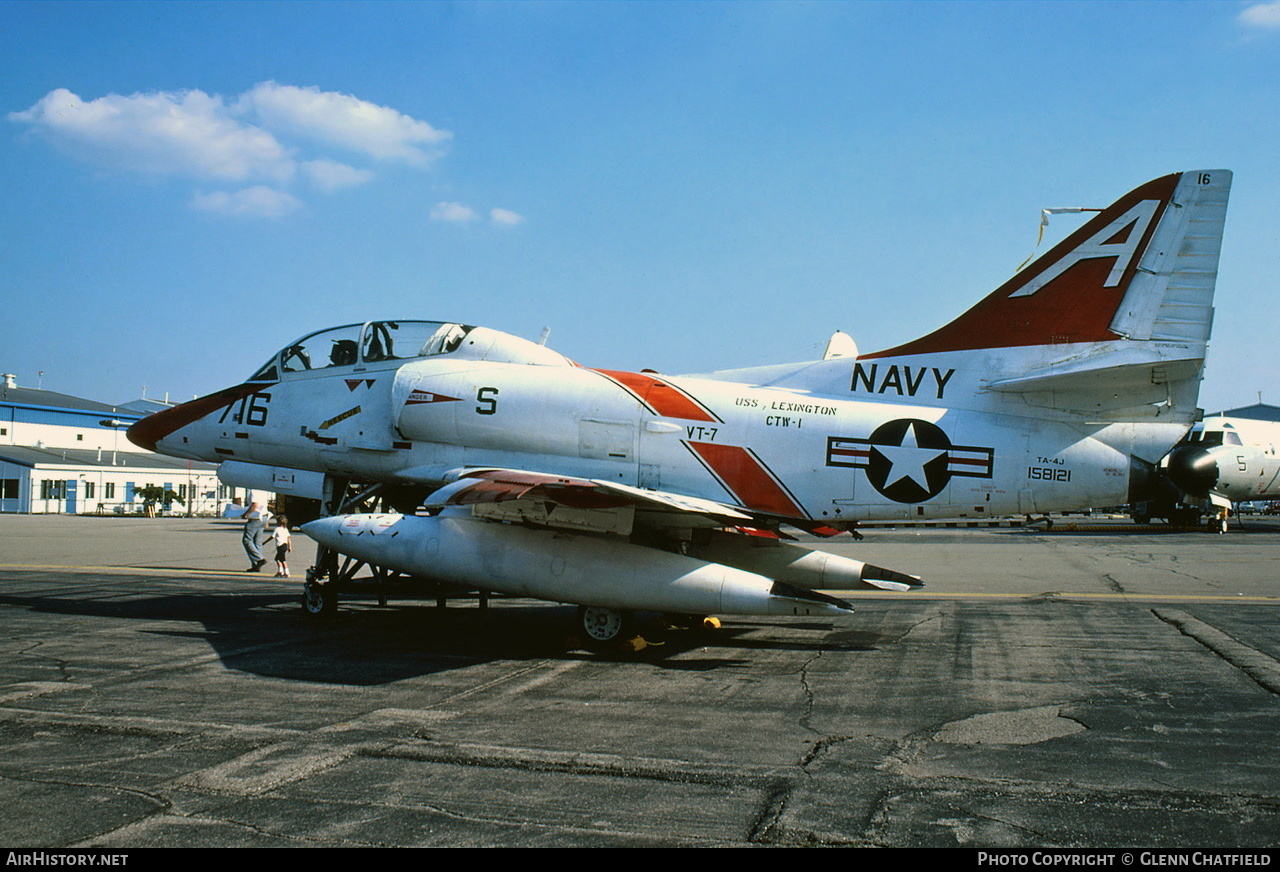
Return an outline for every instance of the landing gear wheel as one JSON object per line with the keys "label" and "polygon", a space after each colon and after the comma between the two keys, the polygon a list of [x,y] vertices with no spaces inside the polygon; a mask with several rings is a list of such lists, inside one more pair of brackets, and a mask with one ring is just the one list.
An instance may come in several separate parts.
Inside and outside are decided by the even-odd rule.
{"label": "landing gear wheel", "polygon": [[1226,517],[1213,518],[1212,525],[1212,529],[1219,534],[1225,534],[1228,530],[1228,521]]}
{"label": "landing gear wheel", "polygon": [[337,593],[330,585],[309,580],[304,583],[301,603],[305,612],[309,615],[315,617],[329,616],[335,613],[337,608]]}
{"label": "landing gear wheel", "polygon": [[618,609],[593,606],[580,606],[578,613],[579,626],[592,647],[602,647],[621,641],[632,623],[630,614]]}

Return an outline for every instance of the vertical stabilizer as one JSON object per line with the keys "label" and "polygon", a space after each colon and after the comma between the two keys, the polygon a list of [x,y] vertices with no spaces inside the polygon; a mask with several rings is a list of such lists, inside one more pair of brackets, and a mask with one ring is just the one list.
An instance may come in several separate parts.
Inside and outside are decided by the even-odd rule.
{"label": "vertical stabilizer", "polygon": [[926,336],[864,357],[868,359],[978,349],[1103,342],[1119,339],[1179,341],[1203,344],[1208,338],[1212,317],[1212,300],[1231,179],[1230,170],[1207,170],[1174,174],[1153,180],[1128,193],[955,320]]}

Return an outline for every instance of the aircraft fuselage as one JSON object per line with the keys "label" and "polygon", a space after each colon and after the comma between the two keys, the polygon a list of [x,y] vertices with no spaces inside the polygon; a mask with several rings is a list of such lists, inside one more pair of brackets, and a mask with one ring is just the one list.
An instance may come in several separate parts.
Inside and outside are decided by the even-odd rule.
{"label": "aircraft fuselage", "polygon": [[[721,501],[773,516],[829,523],[881,518],[987,517],[1119,504],[1127,501],[1135,425],[1091,427],[987,409],[957,409],[945,404],[948,389],[971,397],[972,374],[941,365],[824,361],[844,397],[722,380],[475,359],[449,354],[406,362],[386,361],[289,373],[275,383],[249,383],[228,391],[205,413],[157,440],[161,452],[205,460],[231,460],[332,473],[357,480],[428,484],[447,481],[452,470],[481,467],[539,470]],[[1186,424],[1151,425],[1167,447]]]}

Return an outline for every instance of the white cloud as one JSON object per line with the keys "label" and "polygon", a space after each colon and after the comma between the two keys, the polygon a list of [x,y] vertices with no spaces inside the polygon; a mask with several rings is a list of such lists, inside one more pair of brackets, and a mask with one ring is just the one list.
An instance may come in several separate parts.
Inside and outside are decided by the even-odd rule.
{"label": "white cloud", "polygon": [[1250,5],[1239,14],[1238,19],[1242,24],[1252,27],[1273,28],[1280,28],[1280,0],[1271,0],[1271,2],[1263,2]]}
{"label": "white cloud", "polygon": [[434,220],[455,223],[466,223],[476,219],[478,214],[472,209],[462,204],[454,202],[440,202],[431,209],[430,218]]}
{"label": "white cloud", "polygon": [[292,156],[269,132],[231,119],[222,99],[197,90],[126,95],[112,94],[86,102],[67,89],[55,89],[26,111],[10,113],[9,120],[25,123],[74,156],[106,167],[147,174],[177,175],[208,179],[242,181],[250,179],[287,180],[295,170]]}
{"label": "white cloud", "polygon": [[[431,220],[461,224],[468,223],[478,220],[481,216],[476,210],[462,203],[442,201],[433,206],[430,212]],[[521,224],[525,221],[524,216],[510,210],[499,208],[494,208],[488,211],[488,219],[492,224],[502,226],[515,226]]]}
{"label": "white cloud", "polygon": [[[421,167],[440,154],[453,134],[397,111],[346,94],[267,81],[230,100],[198,90],[160,91],[128,95],[110,94],[89,101],[64,88],[54,89],[25,111],[9,113],[7,117],[77,159],[111,171],[190,179],[213,188],[239,189],[193,192],[188,201],[193,209],[227,215],[281,217],[301,209],[299,187],[324,195],[372,181],[378,163],[395,161]],[[483,216],[461,203],[439,203],[431,210],[432,220],[467,224]],[[510,226],[524,222],[523,216],[506,209],[491,209],[487,216],[493,224]]]}
{"label": "white cloud", "polygon": [[374,172],[355,168],[339,162],[325,159],[302,162],[301,167],[314,186],[327,193],[343,188],[363,184],[374,178]]}
{"label": "white cloud", "polygon": [[434,155],[423,148],[441,145],[453,135],[390,108],[361,100],[353,96],[330,91],[322,92],[315,86],[304,88],[263,81],[241,97],[237,108],[253,112],[263,127],[307,137],[363,153],[378,159],[397,159],[421,164]]}
{"label": "white cloud", "polygon": [[205,193],[197,193],[193,198],[191,205],[196,209],[212,213],[233,216],[280,218],[295,211],[301,207],[301,203],[288,193],[264,186],[255,186],[231,193],[220,191]]}
{"label": "white cloud", "polygon": [[523,223],[526,219],[521,215],[512,211],[500,208],[495,208],[490,210],[490,220],[495,224],[506,226],[514,226]]}

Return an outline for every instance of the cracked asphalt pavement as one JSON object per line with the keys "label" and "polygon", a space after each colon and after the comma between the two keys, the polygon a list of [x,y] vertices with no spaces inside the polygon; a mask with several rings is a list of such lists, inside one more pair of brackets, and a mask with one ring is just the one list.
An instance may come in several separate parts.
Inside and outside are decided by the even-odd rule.
{"label": "cracked asphalt pavement", "polygon": [[331,620],[308,619],[298,606],[299,581],[240,573],[239,526],[214,520],[0,516],[0,803],[0,842],[14,847],[286,846],[664,846],[1275,847],[1280,841],[1280,784],[1273,746],[1280,724],[1280,597],[1275,568],[1280,524],[1255,518],[1228,535],[1140,530],[1125,521],[1055,529],[868,529],[865,541],[835,540],[820,547],[925,577],[926,588],[908,594],[851,593],[858,612],[846,619],[725,618],[719,631],[676,629],[651,621],[640,653],[589,653],[569,637],[572,608],[528,600],[458,601],[438,610],[433,599],[350,597]]}

